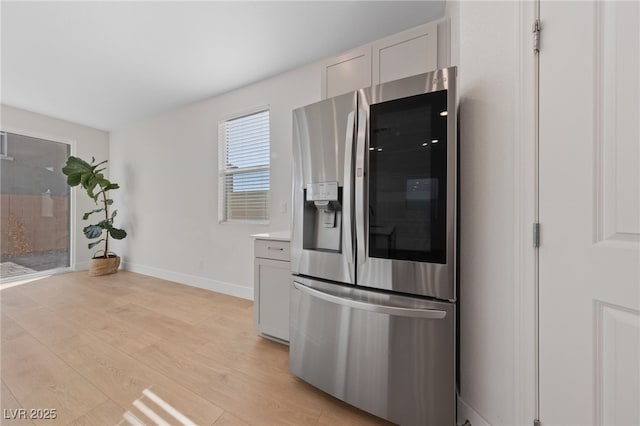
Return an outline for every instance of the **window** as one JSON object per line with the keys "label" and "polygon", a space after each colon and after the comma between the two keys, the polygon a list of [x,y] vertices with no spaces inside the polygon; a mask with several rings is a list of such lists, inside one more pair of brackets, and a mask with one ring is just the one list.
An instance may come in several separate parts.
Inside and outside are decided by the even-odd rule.
{"label": "window", "polygon": [[0,240],[0,281],[5,282],[21,279],[28,275],[69,268],[71,259],[70,196],[70,189],[61,170],[70,154],[70,144],[2,131],[0,135],[0,192],[2,207],[0,217],[2,225],[2,234]]}
{"label": "window", "polygon": [[270,152],[270,120],[269,110],[262,109],[257,112],[229,119],[220,123],[219,128],[220,187],[219,196],[219,221],[224,222],[235,222],[268,223],[269,218]]}

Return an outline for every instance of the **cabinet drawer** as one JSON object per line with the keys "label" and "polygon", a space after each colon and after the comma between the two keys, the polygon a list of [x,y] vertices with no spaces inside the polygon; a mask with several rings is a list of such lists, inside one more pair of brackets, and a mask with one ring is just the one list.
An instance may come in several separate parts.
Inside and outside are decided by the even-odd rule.
{"label": "cabinet drawer", "polygon": [[264,240],[257,239],[255,242],[255,257],[262,258],[279,260],[290,261],[290,253],[289,249],[290,243],[286,241],[282,241]]}

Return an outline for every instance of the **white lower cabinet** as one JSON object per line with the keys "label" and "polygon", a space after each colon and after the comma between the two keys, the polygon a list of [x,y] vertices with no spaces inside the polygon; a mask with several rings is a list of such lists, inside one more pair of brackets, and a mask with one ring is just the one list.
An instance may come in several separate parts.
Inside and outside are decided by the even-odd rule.
{"label": "white lower cabinet", "polygon": [[285,342],[289,342],[289,288],[291,278],[289,256],[289,242],[255,239],[254,279],[254,324],[259,333],[265,337]]}

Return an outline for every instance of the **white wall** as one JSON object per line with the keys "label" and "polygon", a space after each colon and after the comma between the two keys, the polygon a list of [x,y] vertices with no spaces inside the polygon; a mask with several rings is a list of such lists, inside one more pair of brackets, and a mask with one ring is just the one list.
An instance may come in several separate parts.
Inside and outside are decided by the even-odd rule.
{"label": "white wall", "polygon": [[[150,119],[128,128],[112,132],[110,149],[111,177],[123,187],[118,197],[129,238],[113,245],[123,254],[126,267],[131,270],[249,298],[253,295],[253,241],[249,236],[254,233],[289,230],[291,170],[292,109],[320,100],[320,66],[313,64],[237,90]],[[260,105],[269,105],[271,112],[271,208],[269,225],[218,224],[218,122],[228,116]],[[280,210],[286,203],[286,213]]]}
{"label": "white wall", "polygon": [[531,424],[535,416],[534,377],[533,250],[530,236],[533,219],[533,54],[531,47],[529,15],[532,3],[520,2],[487,2],[466,1],[449,4],[448,13],[452,20],[452,63],[459,66],[460,138],[460,382],[459,421],[470,420],[474,426],[486,424],[501,425]]}
{"label": "white wall", "polygon": [[[88,160],[93,156],[98,160],[109,159],[109,134],[104,131],[8,106],[1,105],[1,126],[3,130],[72,144],[72,154]],[[87,225],[82,220],[82,214],[95,208],[92,200],[81,190],[74,188],[75,195],[75,255],[72,260],[72,265],[76,270],[87,269],[94,250],[88,250],[87,245],[88,241],[82,232],[82,228]]]}

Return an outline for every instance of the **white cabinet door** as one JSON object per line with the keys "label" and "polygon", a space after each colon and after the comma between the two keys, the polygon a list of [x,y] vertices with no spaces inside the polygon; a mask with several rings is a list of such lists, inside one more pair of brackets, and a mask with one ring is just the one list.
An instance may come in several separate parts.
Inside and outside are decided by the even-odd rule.
{"label": "white cabinet door", "polygon": [[323,99],[332,97],[373,85],[435,70],[438,66],[438,22],[426,24],[407,30],[355,49],[328,60],[322,65],[322,74],[321,91]]}
{"label": "white cabinet door", "polygon": [[290,270],[290,263],[285,261],[255,258],[255,279],[254,312],[257,329],[260,333],[289,342],[289,290],[291,277]]}
{"label": "white cabinet door", "polygon": [[640,2],[540,2],[542,29],[540,63],[540,218],[541,225],[540,270],[540,359],[540,419],[543,425],[640,425],[640,70]]}
{"label": "white cabinet door", "polygon": [[322,71],[322,82],[321,87],[323,99],[329,98],[352,91],[371,86],[371,46],[367,45],[350,51],[329,60],[323,64]]}
{"label": "white cabinet door", "polygon": [[431,23],[414,28],[383,39],[373,44],[373,63],[372,76],[374,85],[407,77],[431,71],[437,69],[437,23]]}

